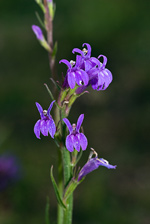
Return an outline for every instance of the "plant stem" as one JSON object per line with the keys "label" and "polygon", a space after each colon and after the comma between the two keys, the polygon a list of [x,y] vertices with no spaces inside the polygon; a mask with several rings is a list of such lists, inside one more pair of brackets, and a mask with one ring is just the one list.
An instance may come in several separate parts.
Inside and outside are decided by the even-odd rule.
{"label": "plant stem", "polygon": [[[60,195],[63,197],[63,172],[62,161],[62,157],[60,149],[58,149],[58,186]],[[64,211],[62,207],[58,204],[57,219],[57,223],[59,224],[63,224],[63,217]]]}
{"label": "plant stem", "polygon": [[45,18],[46,24],[45,24],[47,32],[47,40],[48,44],[50,47],[50,49],[53,49],[48,53],[49,59],[49,63],[52,75],[52,78],[55,80],[57,80],[56,73],[55,61],[55,57],[53,56],[52,56],[54,44],[53,43],[53,21],[52,17],[49,13],[48,5],[46,0],[44,0],[44,5],[46,10],[45,14]]}
{"label": "plant stem", "polygon": [[[72,170],[70,163],[71,165],[70,155],[69,151],[64,147],[62,149],[63,164],[64,172],[64,186],[66,187],[69,182],[71,179],[72,175],[72,171],[71,168]],[[71,224],[72,222],[72,217],[73,201],[73,193],[67,200],[66,202],[67,208],[64,212],[64,220],[63,224]]]}

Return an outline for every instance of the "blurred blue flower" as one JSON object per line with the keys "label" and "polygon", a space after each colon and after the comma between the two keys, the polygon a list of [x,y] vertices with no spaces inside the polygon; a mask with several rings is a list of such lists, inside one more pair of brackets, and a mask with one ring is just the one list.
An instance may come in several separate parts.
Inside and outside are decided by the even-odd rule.
{"label": "blurred blue flower", "polygon": [[77,124],[77,125],[75,124],[71,125],[71,124],[67,118],[64,118],[63,120],[67,126],[70,133],[66,138],[66,148],[71,152],[73,152],[74,148],[79,152],[81,146],[82,150],[86,150],[88,142],[86,137],[83,133],[79,133],[80,128],[84,118],[84,114],[81,114],[78,119]]}
{"label": "blurred blue flower", "polygon": [[1,190],[5,189],[8,185],[16,181],[17,179],[18,181],[19,175],[19,167],[15,157],[13,156],[9,156],[4,155],[0,156],[0,190]]}
{"label": "blurred blue flower", "polygon": [[43,110],[43,109],[40,104],[36,102],[36,105],[41,117],[41,119],[39,119],[36,123],[34,127],[34,132],[37,138],[40,139],[40,131],[44,136],[48,136],[48,131],[53,139],[56,131],[56,127],[53,119],[51,115],[50,116],[50,112],[53,106],[53,103],[56,101],[52,101],[52,102],[49,107],[48,110]]}
{"label": "blurred blue flower", "polygon": [[[78,181],[79,181],[85,176],[89,173],[96,169],[100,166],[104,166],[109,169],[116,169],[116,165],[114,165],[108,164],[110,163],[106,160],[102,158],[98,158],[97,153],[96,154],[95,150],[92,149],[92,153],[89,157],[89,160],[88,161],[83,167],[80,171],[78,177]],[[91,155],[92,155],[95,154],[95,156],[93,159]]]}

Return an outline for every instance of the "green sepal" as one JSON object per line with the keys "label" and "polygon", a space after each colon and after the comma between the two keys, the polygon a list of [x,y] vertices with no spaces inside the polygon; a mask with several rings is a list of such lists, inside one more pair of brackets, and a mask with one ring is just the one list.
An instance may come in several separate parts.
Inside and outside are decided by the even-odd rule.
{"label": "green sepal", "polygon": [[51,48],[45,39],[45,38],[41,41],[39,40],[40,43],[45,49],[46,50],[49,52],[51,52]]}
{"label": "green sepal", "polygon": [[50,79],[55,86],[56,86],[59,91],[61,90],[61,86],[52,78],[50,78]]}
{"label": "green sepal", "polygon": [[48,2],[47,5],[48,3],[49,14],[53,21],[54,15],[54,11],[53,2]]}
{"label": "green sepal", "polygon": [[51,166],[51,170],[50,174],[52,182],[54,189],[58,204],[63,208],[66,209],[66,205],[64,204],[59,192],[58,188],[53,175],[53,166]]}
{"label": "green sepal", "polygon": [[[76,158],[73,164],[73,167],[76,166],[79,161],[80,160],[83,153],[83,151],[81,149],[79,153],[76,154],[78,155],[74,155]],[[77,152],[76,150],[73,151]],[[73,153],[74,153],[75,152],[73,152]]]}
{"label": "green sepal", "polygon": [[55,58],[57,52],[58,46],[57,41],[56,41],[53,48],[52,57]]}
{"label": "green sepal", "polygon": [[38,5],[39,5],[43,12],[44,13],[45,13],[45,9],[44,5],[43,5],[41,0],[35,0]]}
{"label": "green sepal", "polygon": [[70,99],[69,102],[68,107],[70,108],[75,101],[78,97],[75,93],[74,93]]}
{"label": "green sepal", "polygon": [[45,29],[45,26],[43,22],[38,13],[39,12],[35,12],[37,18],[42,27]]}
{"label": "green sepal", "polygon": [[50,205],[49,201],[49,197],[47,197],[47,201],[45,211],[45,222],[46,224],[50,224],[49,213],[49,209]]}
{"label": "green sepal", "polygon": [[63,201],[66,201],[71,195],[79,184],[80,182],[79,183],[76,179],[72,178],[72,179],[68,185],[67,185],[64,196]]}
{"label": "green sepal", "polygon": [[54,141],[57,147],[60,147],[60,143],[59,145],[60,139],[58,142],[59,137],[59,133],[55,133]]}
{"label": "green sepal", "polygon": [[[55,100],[53,95],[51,91],[46,83],[44,83],[45,86],[50,96],[53,101]],[[60,109],[61,109],[57,102],[55,101],[56,106]]]}
{"label": "green sepal", "polygon": [[64,89],[66,90],[62,90],[60,98],[61,103],[64,101],[69,91],[69,89]]}
{"label": "green sepal", "polygon": [[[68,107],[71,107],[73,103],[74,103],[76,99],[86,93],[90,93],[87,91],[85,91],[80,94],[76,94],[74,91],[74,93],[70,99],[69,102]],[[76,87],[75,91],[77,89]]]}

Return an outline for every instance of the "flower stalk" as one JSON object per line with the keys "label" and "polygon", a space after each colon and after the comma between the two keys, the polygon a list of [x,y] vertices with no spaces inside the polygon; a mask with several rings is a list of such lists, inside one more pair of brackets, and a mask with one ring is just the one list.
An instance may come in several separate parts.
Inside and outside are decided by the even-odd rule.
{"label": "flower stalk", "polygon": [[[55,8],[52,0],[36,0],[37,3],[41,8],[44,14],[44,24],[47,35],[46,40],[41,29],[35,25],[32,26],[33,31],[41,45],[48,51],[50,69],[51,71],[51,79],[54,85],[53,91],[50,90],[47,84],[44,84],[52,100],[47,110],[43,110],[42,106],[38,102],[36,105],[40,115],[40,119],[36,123],[34,127],[34,132],[37,138],[40,139],[40,134],[46,136],[50,135],[55,142],[58,148],[58,185],[53,176],[53,167],[52,165],[50,174],[56,197],[58,203],[57,218],[57,224],[72,224],[73,200],[73,192],[77,187],[85,178],[85,176],[101,166],[104,166],[109,169],[114,169],[117,167],[112,165],[107,161],[102,158],[99,158],[95,150],[91,148],[91,152],[87,162],[81,169],[77,168],[77,163],[81,158],[82,152],[86,150],[88,146],[88,142],[87,138],[83,132],[82,123],[84,118],[84,114],[81,114],[78,119],[76,125],[75,123],[71,124],[68,118],[72,106],[77,98],[86,93],[85,89],[89,86],[98,91],[107,89],[112,80],[112,74],[106,67],[107,59],[104,55],[100,55],[96,58],[91,56],[91,46],[87,43],[83,44],[83,51],[75,47],[72,52],[73,54],[77,53],[76,57],[76,61],[70,61],[63,59],[58,63],[64,63],[67,67],[66,75],[61,86],[57,79],[55,64],[57,49],[57,41],[54,45],[53,36],[53,21]],[[54,120],[50,112],[53,108],[53,104],[55,106]],[[99,62],[101,58],[104,62]]]}

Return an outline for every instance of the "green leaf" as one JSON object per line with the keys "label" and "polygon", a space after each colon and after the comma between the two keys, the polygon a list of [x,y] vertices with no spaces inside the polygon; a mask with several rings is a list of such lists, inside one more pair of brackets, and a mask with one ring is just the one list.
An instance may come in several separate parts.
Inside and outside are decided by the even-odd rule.
{"label": "green leaf", "polygon": [[50,224],[49,213],[49,206],[50,208],[49,201],[49,197],[47,197],[47,201],[45,211],[45,222],[46,224]]}
{"label": "green leaf", "polygon": [[55,193],[57,200],[57,201],[61,207],[64,207],[62,208],[66,209],[66,205],[64,204],[59,192],[57,185],[53,176],[53,166],[51,166],[51,170],[50,174],[51,178]]}

